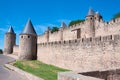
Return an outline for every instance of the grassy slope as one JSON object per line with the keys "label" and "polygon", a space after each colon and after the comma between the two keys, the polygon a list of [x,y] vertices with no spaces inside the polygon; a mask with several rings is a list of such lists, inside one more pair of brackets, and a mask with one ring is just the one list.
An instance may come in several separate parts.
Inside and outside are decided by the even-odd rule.
{"label": "grassy slope", "polygon": [[39,61],[34,60],[32,61],[16,61],[13,65],[23,70],[33,74],[46,80],[57,80],[57,73],[60,72],[68,71],[68,70],[56,67],[51,65],[45,64]]}

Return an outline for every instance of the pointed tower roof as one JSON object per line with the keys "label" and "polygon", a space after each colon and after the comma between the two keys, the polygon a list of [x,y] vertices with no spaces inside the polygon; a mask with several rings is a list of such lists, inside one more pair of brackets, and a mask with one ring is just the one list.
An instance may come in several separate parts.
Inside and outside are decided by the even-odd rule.
{"label": "pointed tower roof", "polygon": [[60,27],[64,27],[63,28],[68,26],[63,22],[62,22]]}
{"label": "pointed tower roof", "polygon": [[95,13],[94,10],[91,8],[89,8],[88,15],[87,16],[95,15],[93,14]]}
{"label": "pointed tower roof", "polygon": [[95,12],[95,14],[100,15],[102,15],[98,12],[99,11]]}
{"label": "pointed tower roof", "polygon": [[14,31],[12,27],[13,26],[10,26],[7,32],[8,33],[14,33]]}
{"label": "pointed tower roof", "polygon": [[30,34],[37,35],[35,30],[30,19],[29,19],[27,23],[26,24],[26,25],[21,34]]}
{"label": "pointed tower roof", "polygon": [[46,30],[47,31],[51,30],[50,29],[49,25]]}

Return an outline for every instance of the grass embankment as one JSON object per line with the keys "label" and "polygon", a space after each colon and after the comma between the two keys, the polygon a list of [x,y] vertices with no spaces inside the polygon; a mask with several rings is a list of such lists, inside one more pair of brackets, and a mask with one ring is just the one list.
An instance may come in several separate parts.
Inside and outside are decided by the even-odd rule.
{"label": "grass embankment", "polygon": [[57,80],[57,73],[60,72],[68,71],[68,70],[56,67],[52,65],[45,64],[39,61],[34,60],[32,61],[16,61],[13,65],[25,71],[33,74],[44,79],[45,80]]}

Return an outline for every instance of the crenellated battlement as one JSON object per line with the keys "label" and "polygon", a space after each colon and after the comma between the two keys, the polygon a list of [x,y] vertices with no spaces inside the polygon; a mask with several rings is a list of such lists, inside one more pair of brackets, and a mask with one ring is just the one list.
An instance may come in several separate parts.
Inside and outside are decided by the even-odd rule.
{"label": "crenellated battlement", "polygon": [[[75,25],[67,27],[64,27],[62,30],[60,27],[59,31],[52,33],[49,31],[50,32],[46,34],[46,33],[40,36],[38,36],[38,43],[42,43],[44,40],[44,42],[48,41],[46,39],[50,40],[47,42],[61,41],[65,41],[77,39],[82,38],[98,37],[101,36],[113,35],[120,34],[120,18],[116,18],[118,19],[112,20],[109,22],[103,22],[102,20],[100,21],[95,20],[93,25],[93,22],[92,24],[88,22],[90,21],[86,20],[85,21]],[[49,38],[45,37],[45,35],[49,35]],[[93,28],[91,27],[92,25],[93,27]],[[42,36],[44,37],[41,37]]]}
{"label": "crenellated battlement", "polygon": [[[106,43],[107,42],[112,43],[110,42],[115,42],[115,44],[119,44],[116,42],[120,41],[120,35],[107,35],[109,36],[105,36],[101,37],[101,36],[93,38],[92,37],[88,38],[84,38],[72,40],[61,41],[47,42],[49,43],[45,42],[47,43],[41,43],[37,45],[45,46],[43,47],[48,46],[57,46],[66,45],[70,46],[75,45],[80,45],[82,47],[88,45],[92,47],[92,46],[96,46],[105,45]],[[111,45],[110,43],[109,45]]]}

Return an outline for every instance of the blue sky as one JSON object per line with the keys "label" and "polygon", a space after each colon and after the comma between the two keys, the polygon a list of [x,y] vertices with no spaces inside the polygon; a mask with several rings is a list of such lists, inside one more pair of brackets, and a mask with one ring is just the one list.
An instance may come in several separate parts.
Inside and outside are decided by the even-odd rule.
{"label": "blue sky", "polygon": [[0,48],[3,49],[4,47],[4,35],[7,31],[10,25],[12,25],[14,29],[15,33],[17,33],[17,45],[19,41],[19,35],[23,29],[28,19],[30,18],[34,26],[37,33],[38,34],[42,34],[46,29],[49,25],[51,27],[55,25],[59,27],[62,21],[64,21],[67,25],[71,20],[84,19],[87,14],[89,8],[92,7],[95,11],[99,11],[105,21],[109,21],[115,13],[116,13],[120,12],[120,0],[0,0]]}

